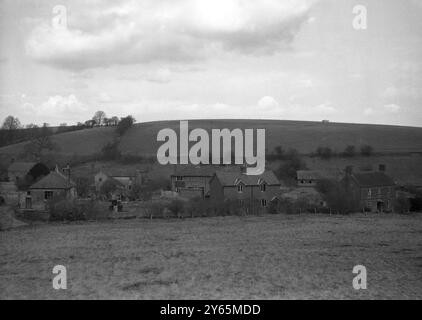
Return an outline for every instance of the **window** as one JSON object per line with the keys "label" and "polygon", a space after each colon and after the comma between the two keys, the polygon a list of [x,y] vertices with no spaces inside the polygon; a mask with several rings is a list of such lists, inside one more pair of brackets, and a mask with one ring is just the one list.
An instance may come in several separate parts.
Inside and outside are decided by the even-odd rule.
{"label": "window", "polygon": [[30,196],[31,195],[31,191],[27,191],[27,196]]}
{"label": "window", "polygon": [[243,185],[241,184],[240,183],[237,187],[238,192],[241,193],[243,192]]}
{"label": "window", "polygon": [[44,194],[44,199],[47,200],[51,199],[53,196],[53,191],[45,191]]}
{"label": "window", "polygon": [[244,200],[239,200],[239,205],[242,206],[244,205]]}
{"label": "window", "polygon": [[266,184],[264,183],[260,185],[260,190],[261,192],[265,192],[266,190]]}
{"label": "window", "polygon": [[267,207],[267,200],[265,199],[261,199],[261,206],[263,207]]}
{"label": "window", "polygon": [[102,178],[99,178],[99,182],[102,182]]}
{"label": "window", "polygon": [[369,188],[368,191],[368,197],[369,199],[372,195],[372,189]]}
{"label": "window", "polygon": [[176,176],[176,181],[183,181],[183,177],[181,176]]}

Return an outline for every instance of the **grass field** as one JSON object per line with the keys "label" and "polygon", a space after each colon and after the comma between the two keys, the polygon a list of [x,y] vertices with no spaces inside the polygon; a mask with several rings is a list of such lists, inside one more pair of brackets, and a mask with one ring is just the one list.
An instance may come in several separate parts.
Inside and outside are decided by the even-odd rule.
{"label": "grass field", "polygon": [[[422,214],[412,216],[392,215],[369,215],[335,216],[321,215],[238,217],[202,218],[182,220],[124,220],[78,224],[33,226],[0,233],[0,299],[21,298],[29,299],[40,298],[60,299],[64,298],[169,299],[224,299],[262,298],[267,299],[321,299],[325,298],[344,299],[406,299],[422,299]],[[66,265],[68,274],[68,288],[65,292],[52,290],[52,268],[58,264]],[[368,290],[355,291],[352,287],[353,267],[359,264],[366,266],[368,274]]]}
{"label": "grass field", "polygon": [[[422,128],[378,125],[337,123],[323,124],[319,122],[291,121],[283,120],[190,120],[189,129],[202,128],[208,130],[214,129],[255,128],[266,128],[266,145],[268,152],[272,152],[275,147],[280,145],[284,148],[295,148],[302,153],[310,153],[315,151],[318,146],[328,146],[341,153],[347,145],[354,145],[358,147],[364,144],[368,144],[374,147],[375,151],[385,153],[422,152]],[[83,155],[91,155],[100,151],[106,143],[113,140],[114,132],[114,127],[103,127],[71,132],[55,135],[53,139],[60,147],[60,154],[64,156]],[[129,130],[122,139],[119,146],[123,153],[144,156],[150,156],[155,157],[158,147],[162,144],[157,142],[157,135],[160,129],[171,128],[179,133],[179,121],[157,121],[137,124]],[[17,155],[23,152],[24,143],[0,148],[0,154],[7,155]]]}

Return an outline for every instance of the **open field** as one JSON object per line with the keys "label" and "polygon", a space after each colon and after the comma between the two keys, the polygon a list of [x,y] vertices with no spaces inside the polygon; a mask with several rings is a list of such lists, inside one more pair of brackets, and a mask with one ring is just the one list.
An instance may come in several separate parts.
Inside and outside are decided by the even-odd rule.
{"label": "open field", "polygon": [[[295,148],[302,153],[310,153],[315,151],[318,146],[328,146],[341,153],[347,145],[354,145],[358,146],[369,143],[378,152],[389,153],[422,152],[422,128],[363,124],[330,123],[278,120],[189,120],[189,129],[202,128],[207,130],[227,128],[231,129],[238,128],[266,128],[266,145],[268,152],[272,152],[275,147],[280,145],[284,148]],[[103,127],[65,133],[56,135],[52,138],[60,147],[60,154],[64,156],[83,155],[91,155],[100,151],[105,144],[113,139],[115,127]],[[158,121],[137,124],[128,131],[120,142],[120,150],[126,154],[155,157],[157,150],[161,143],[156,140],[158,131],[165,128],[171,128],[179,133],[179,121]],[[17,155],[22,153],[25,142],[0,148],[0,154],[7,155]]]}
{"label": "open field", "polygon": [[[130,220],[61,225],[42,225],[22,228],[0,233],[0,298],[48,298],[52,299],[71,298],[185,299],[226,298],[241,299],[245,298],[282,299],[313,298],[356,299],[373,298],[422,299],[422,214],[412,216],[392,215],[363,215],[341,216],[316,215],[241,217],[202,218],[182,220]],[[53,266],[58,264],[66,265],[68,273],[68,289],[60,292],[53,290],[51,283]],[[368,273],[368,290],[355,291],[352,287],[352,267],[359,264],[366,266]]]}

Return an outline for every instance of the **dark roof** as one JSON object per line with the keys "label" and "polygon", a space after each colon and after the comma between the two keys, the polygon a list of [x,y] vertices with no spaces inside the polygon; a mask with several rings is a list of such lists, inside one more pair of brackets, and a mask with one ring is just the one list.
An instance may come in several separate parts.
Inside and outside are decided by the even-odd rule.
{"label": "dark roof", "polygon": [[321,175],[319,171],[303,170],[298,170],[297,173],[297,179],[300,180],[312,180],[321,179]]}
{"label": "dark roof", "polygon": [[269,170],[260,175],[248,175],[237,172],[225,172],[221,171],[215,173],[215,178],[218,179],[223,186],[234,186],[241,182],[246,185],[258,185],[264,182],[268,185],[280,185],[280,183],[273,171]]}
{"label": "dark roof", "polygon": [[75,185],[72,181],[69,182],[68,178],[62,174],[56,171],[52,171],[46,176],[31,186],[30,189],[69,189],[76,186]]}
{"label": "dark roof", "polygon": [[176,176],[195,177],[210,177],[214,176],[215,172],[217,171],[216,167],[205,165],[207,166],[187,166],[179,169],[174,173],[170,176]]}
{"label": "dark roof", "polygon": [[19,172],[27,173],[28,172],[38,163],[34,162],[14,162],[9,166],[8,171]]}
{"label": "dark roof", "polygon": [[383,186],[391,186],[395,184],[395,183],[392,178],[386,175],[385,173],[381,172],[369,172],[365,173],[356,173],[352,174],[352,176],[358,185],[362,187]]}

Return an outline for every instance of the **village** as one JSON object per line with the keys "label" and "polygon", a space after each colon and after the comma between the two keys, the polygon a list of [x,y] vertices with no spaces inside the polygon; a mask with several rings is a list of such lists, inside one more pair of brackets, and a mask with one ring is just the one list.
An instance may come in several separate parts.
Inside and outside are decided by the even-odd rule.
{"label": "village", "polygon": [[51,168],[41,162],[24,162],[12,160],[8,168],[6,181],[0,181],[0,200],[2,204],[12,208],[18,217],[24,220],[65,221],[110,218],[149,218],[190,217],[224,215],[258,215],[268,213],[328,213],[333,214],[359,212],[373,213],[406,212],[410,210],[411,194],[401,190],[394,180],[385,173],[386,168],[384,164],[379,164],[375,170],[360,171],[350,166],[346,167],[343,174],[335,181],[323,176],[322,172],[311,170],[297,170],[294,183],[288,184],[277,177],[273,170],[269,169],[259,175],[247,175],[245,165],[176,165],[168,177],[158,181],[145,169],[129,169],[97,166],[89,175],[84,177],[85,184],[77,183],[81,179],[74,175],[70,165]]}

